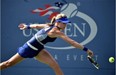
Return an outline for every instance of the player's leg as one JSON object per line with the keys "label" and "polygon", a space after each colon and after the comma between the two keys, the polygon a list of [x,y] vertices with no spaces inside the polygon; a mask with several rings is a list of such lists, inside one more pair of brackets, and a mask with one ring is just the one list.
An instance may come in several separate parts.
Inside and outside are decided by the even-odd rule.
{"label": "player's leg", "polygon": [[18,53],[16,54],[8,60],[1,63],[0,64],[0,70],[3,70],[4,69],[12,66],[23,60],[25,58],[21,57]]}
{"label": "player's leg", "polygon": [[40,61],[48,65],[55,71],[56,75],[64,75],[60,68],[58,64],[48,51],[44,50],[42,50],[35,58]]}

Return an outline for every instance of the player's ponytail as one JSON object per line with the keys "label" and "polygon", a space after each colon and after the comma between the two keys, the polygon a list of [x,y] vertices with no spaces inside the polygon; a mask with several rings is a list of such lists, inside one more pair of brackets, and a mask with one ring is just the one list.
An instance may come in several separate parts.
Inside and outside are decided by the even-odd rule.
{"label": "player's ponytail", "polygon": [[53,25],[54,24],[56,19],[55,20],[55,15],[51,20],[51,24]]}
{"label": "player's ponytail", "polygon": [[51,22],[50,23],[46,23],[50,26],[51,26],[55,24],[55,15],[51,20]]}

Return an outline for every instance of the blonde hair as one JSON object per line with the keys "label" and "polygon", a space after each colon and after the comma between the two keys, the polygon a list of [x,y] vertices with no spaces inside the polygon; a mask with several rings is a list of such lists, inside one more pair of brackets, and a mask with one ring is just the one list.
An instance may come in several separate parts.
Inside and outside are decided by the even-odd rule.
{"label": "blonde hair", "polygon": [[54,25],[55,21],[58,19],[65,17],[68,17],[66,15],[61,13],[62,14],[59,14],[55,16],[51,19],[51,23],[48,24],[50,25]]}

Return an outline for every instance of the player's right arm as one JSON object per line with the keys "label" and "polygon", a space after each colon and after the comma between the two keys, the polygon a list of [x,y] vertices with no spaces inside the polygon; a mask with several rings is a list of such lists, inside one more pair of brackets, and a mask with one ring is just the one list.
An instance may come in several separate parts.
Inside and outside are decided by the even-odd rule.
{"label": "player's right arm", "polygon": [[18,28],[19,26],[20,30],[22,30],[34,28],[41,29],[47,26],[47,24],[34,24],[26,25],[25,23],[20,23],[22,24],[19,24]]}
{"label": "player's right arm", "polygon": [[[49,35],[55,35],[53,36],[58,37],[62,39],[68,43],[76,48],[80,49],[81,50],[85,49],[84,48],[84,46],[77,42],[67,36],[62,32],[58,31],[52,31],[54,32],[50,32]],[[92,51],[88,49],[87,51],[86,49],[86,51],[88,55],[93,56],[93,52]]]}
{"label": "player's right arm", "polygon": [[[62,34],[61,32],[59,37],[61,38],[76,48],[81,49],[79,50],[84,50],[84,46],[79,43],[78,42],[73,40],[67,36],[63,33]],[[93,52],[89,49],[86,51],[89,56],[93,56]]]}

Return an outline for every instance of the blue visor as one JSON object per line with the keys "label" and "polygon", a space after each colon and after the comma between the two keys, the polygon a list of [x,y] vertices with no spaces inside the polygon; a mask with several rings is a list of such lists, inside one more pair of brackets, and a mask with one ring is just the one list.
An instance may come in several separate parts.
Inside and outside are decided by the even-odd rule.
{"label": "blue visor", "polygon": [[64,18],[57,19],[56,22],[60,22],[64,23],[68,24],[66,23],[71,23],[66,17],[62,17]]}

